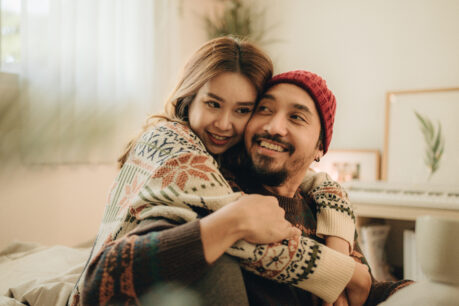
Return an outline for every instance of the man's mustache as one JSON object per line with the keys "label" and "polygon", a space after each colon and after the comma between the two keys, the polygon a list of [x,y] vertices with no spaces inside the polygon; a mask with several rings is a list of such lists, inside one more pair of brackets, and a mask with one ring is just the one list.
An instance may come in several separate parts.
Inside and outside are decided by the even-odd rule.
{"label": "man's mustache", "polygon": [[291,144],[282,140],[280,135],[273,135],[266,133],[263,134],[255,134],[252,138],[252,142],[257,142],[261,138],[273,141],[278,143],[281,144],[286,147],[290,155],[292,155],[295,150],[295,147]]}

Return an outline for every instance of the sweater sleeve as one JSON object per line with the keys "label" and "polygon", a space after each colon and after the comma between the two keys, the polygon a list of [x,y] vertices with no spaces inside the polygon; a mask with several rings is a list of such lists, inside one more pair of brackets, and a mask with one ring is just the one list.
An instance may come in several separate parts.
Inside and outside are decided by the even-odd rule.
{"label": "sweater sleeve", "polygon": [[354,245],[355,219],[353,208],[349,200],[346,192],[341,185],[331,179],[329,175],[323,172],[317,173],[312,171],[308,171],[301,185],[301,189],[305,192],[309,194],[316,204],[317,212],[317,227],[316,232],[319,237],[332,236],[340,237],[348,242],[351,247]]}
{"label": "sweater sleeve", "polygon": [[200,235],[200,226],[198,220],[177,226],[165,220],[145,220],[136,228],[123,237],[105,245],[89,265],[85,279],[82,295],[82,301],[84,305],[107,304],[138,304],[140,297],[148,292],[153,286],[165,281],[171,281],[186,284],[199,279],[209,266],[205,260]]}
{"label": "sweater sleeve", "polygon": [[318,296],[329,303],[334,302],[347,285],[351,278],[356,264],[352,258],[325,246],[310,238],[302,236],[295,239],[285,240],[279,243],[254,245],[241,240],[233,246],[227,253],[245,259],[241,262],[243,268],[265,278],[295,286],[302,289],[310,292]]}

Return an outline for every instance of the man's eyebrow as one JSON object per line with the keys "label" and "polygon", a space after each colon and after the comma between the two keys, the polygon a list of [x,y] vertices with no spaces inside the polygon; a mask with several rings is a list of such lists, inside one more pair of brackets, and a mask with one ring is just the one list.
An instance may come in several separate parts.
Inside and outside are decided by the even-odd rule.
{"label": "man's eyebrow", "polygon": [[311,110],[306,105],[302,104],[295,103],[293,106],[294,108],[299,110],[302,111],[303,111],[309,114],[312,114]]}
{"label": "man's eyebrow", "polygon": [[276,100],[274,96],[270,94],[264,94],[261,99],[265,99]]}

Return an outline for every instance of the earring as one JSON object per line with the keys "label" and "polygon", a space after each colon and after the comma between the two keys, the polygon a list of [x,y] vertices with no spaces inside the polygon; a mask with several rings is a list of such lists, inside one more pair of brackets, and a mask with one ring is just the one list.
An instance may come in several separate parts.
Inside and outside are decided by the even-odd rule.
{"label": "earring", "polygon": [[313,160],[315,160],[315,162],[320,162],[320,157],[317,157]]}

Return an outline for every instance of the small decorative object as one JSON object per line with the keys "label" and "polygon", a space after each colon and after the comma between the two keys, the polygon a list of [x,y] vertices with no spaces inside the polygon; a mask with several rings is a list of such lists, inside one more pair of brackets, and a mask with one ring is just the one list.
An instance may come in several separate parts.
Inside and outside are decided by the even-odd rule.
{"label": "small decorative object", "polygon": [[382,168],[382,179],[391,183],[402,184],[422,184],[452,186],[456,186],[459,179],[459,138],[457,134],[459,130],[459,121],[457,117],[459,113],[459,87],[453,88],[411,90],[390,92],[386,93],[386,116],[385,139]]}
{"label": "small decorative object", "polygon": [[379,179],[379,174],[380,156],[379,151],[375,150],[329,150],[325,156],[320,159],[320,162],[314,162],[311,167],[316,171],[325,172],[329,174],[333,179],[339,182],[356,181],[375,181]]}
{"label": "small decorative object", "polygon": [[415,114],[420,123],[421,130],[423,134],[425,141],[426,145],[425,156],[425,163],[428,168],[430,172],[429,179],[436,172],[439,167],[441,158],[444,150],[444,138],[441,131],[441,124],[442,123],[438,122],[438,128],[436,131],[432,123],[428,118],[423,116],[415,111]]}
{"label": "small decorative object", "polygon": [[229,35],[241,38],[245,38],[257,43],[262,43],[266,32],[262,24],[265,12],[264,10],[256,11],[250,6],[242,0],[219,0],[223,5],[223,10],[219,13],[215,13],[214,16],[203,16],[203,20],[205,24],[205,28],[209,39]]}

